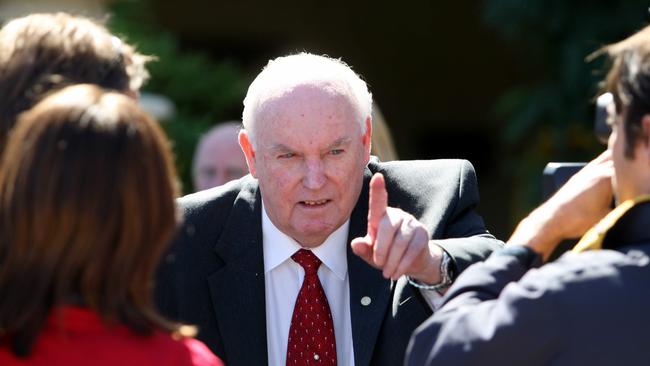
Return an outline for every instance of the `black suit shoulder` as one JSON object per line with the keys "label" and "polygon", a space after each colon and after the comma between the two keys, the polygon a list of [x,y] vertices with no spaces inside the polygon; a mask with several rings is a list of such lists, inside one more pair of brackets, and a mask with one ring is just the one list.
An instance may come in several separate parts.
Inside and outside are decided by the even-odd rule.
{"label": "black suit shoulder", "polygon": [[183,218],[179,228],[179,232],[174,244],[185,244],[188,235],[194,239],[201,238],[212,240],[217,239],[227,220],[236,204],[252,207],[257,190],[257,181],[249,175],[233,181],[220,186],[180,197],[177,202]]}
{"label": "black suit shoulder", "polygon": [[177,200],[178,203],[183,212],[184,222],[191,222],[195,220],[201,220],[203,217],[216,215],[227,216],[230,208],[242,190],[247,188],[250,190],[255,181],[249,174],[245,177],[232,181],[220,186],[190,194],[182,197]]}
{"label": "black suit shoulder", "polygon": [[386,179],[389,197],[394,196],[392,203],[417,217],[426,210],[431,208],[431,201],[434,197],[437,202],[443,202],[447,207],[451,204],[457,205],[459,197],[475,206],[479,201],[476,174],[470,161],[458,159],[439,159],[437,160],[420,160],[394,161],[382,163],[372,161],[368,167],[372,173],[378,172],[383,174]]}
{"label": "black suit shoulder", "polygon": [[429,182],[437,180],[450,181],[459,181],[461,177],[465,180],[470,179],[476,180],[473,166],[469,161],[461,159],[444,159],[422,160],[406,160],[383,162],[372,159],[368,165],[371,172],[379,172],[387,174],[406,187],[411,187],[417,190],[421,189],[413,184],[416,182],[427,184]]}
{"label": "black suit shoulder", "polygon": [[215,247],[225,229],[231,215],[236,206],[250,207],[252,204],[248,198],[257,194],[257,181],[248,175],[242,178],[217,187],[187,195],[177,200],[182,220],[172,241],[159,267],[156,279],[156,301],[163,314],[176,320],[188,321],[180,314],[179,306],[186,301],[191,302],[191,299],[182,299],[179,294],[188,293],[188,286],[197,286],[195,278],[205,277],[223,264],[223,260],[215,251]]}

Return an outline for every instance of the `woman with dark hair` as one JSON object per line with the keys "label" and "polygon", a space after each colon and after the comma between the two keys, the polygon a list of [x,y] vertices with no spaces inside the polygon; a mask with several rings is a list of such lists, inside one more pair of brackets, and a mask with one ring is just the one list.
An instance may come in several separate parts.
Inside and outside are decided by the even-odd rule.
{"label": "woman with dark hair", "polygon": [[66,88],[46,98],[21,116],[12,132],[0,164],[0,365],[221,365],[220,361],[199,341],[187,337],[193,328],[168,322],[155,311],[152,298],[154,272],[161,254],[174,232],[177,220],[175,201],[178,189],[168,143],[158,125],[141,110],[131,98],[90,85],[79,85]]}

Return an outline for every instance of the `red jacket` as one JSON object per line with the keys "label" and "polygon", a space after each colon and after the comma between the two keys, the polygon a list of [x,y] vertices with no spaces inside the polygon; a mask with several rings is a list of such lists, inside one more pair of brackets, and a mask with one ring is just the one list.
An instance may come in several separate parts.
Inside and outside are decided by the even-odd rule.
{"label": "red jacket", "polygon": [[162,366],[166,365],[183,366],[223,366],[222,362],[210,352],[208,348],[198,340],[187,338],[177,340],[167,333],[157,332],[150,336],[137,335],[123,325],[108,326],[103,323],[97,314],[87,309],[76,307],[65,307],[58,311],[52,313],[38,338],[31,354],[26,358],[17,358],[5,344],[0,349],[0,365],[5,366],[33,365],[62,366],[90,365],[101,366],[124,366],[133,365],[144,366],[151,365]]}

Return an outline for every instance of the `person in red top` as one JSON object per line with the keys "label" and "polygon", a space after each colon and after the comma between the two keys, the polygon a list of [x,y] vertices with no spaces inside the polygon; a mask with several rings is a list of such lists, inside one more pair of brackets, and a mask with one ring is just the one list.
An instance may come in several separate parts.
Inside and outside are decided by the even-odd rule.
{"label": "person in red top", "polygon": [[20,116],[4,151],[0,165],[0,366],[25,365],[184,365],[202,366],[223,364],[202,343],[189,337],[194,328],[170,322],[161,317],[154,308],[152,296],[154,272],[161,254],[175,230],[178,216],[175,201],[178,191],[169,145],[157,123],[140,110],[132,98],[91,85],[79,85],[66,88],[48,97]]}

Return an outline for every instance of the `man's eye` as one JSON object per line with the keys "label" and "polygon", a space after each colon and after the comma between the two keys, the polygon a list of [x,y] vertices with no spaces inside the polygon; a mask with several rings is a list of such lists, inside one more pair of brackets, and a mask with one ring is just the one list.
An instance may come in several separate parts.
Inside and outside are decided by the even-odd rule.
{"label": "man's eye", "polygon": [[282,154],[278,156],[278,158],[283,159],[288,159],[293,157],[296,155],[293,153],[284,153],[286,154]]}
{"label": "man's eye", "polygon": [[333,155],[339,155],[343,153],[345,151],[342,149],[332,149],[334,150],[330,150],[330,154]]}

